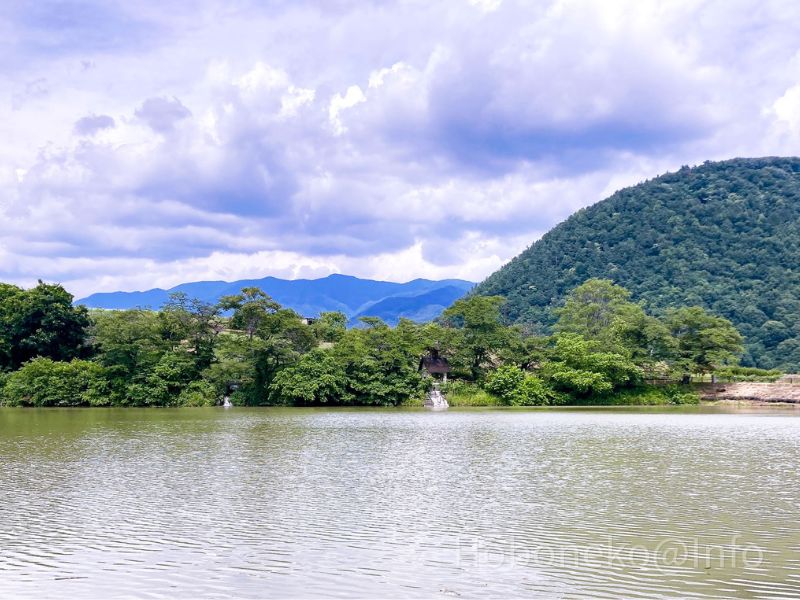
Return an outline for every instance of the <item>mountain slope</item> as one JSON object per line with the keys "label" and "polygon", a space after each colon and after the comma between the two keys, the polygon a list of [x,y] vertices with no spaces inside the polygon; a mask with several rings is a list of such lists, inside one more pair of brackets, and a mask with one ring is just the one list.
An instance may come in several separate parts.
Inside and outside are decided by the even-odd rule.
{"label": "mountain slope", "polygon": [[747,339],[744,364],[800,370],[800,158],[764,158],[732,160],[683,169],[617,192],[609,198],[571,216],[478,286],[476,293],[506,295],[508,316],[511,321],[530,323],[545,331],[553,321],[552,307],[559,305],[568,291],[592,276],[609,278],[631,290],[634,297],[656,312],[674,305],[698,304],[732,320]]}
{"label": "mountain slope", "polygon": [[433,320],[454,302],[465,295],[463,288],[451,285],[413,296],[392,296],[384,299],[355,315],[351,321],[354,325],[359,316],[373,316],[378,317],[391,325],[395,325],[402,317],[418,322],[425,322]]}
{"label": "mountain slope", "polygon": [[[461,280],[449,280],[435,281],[419,279],[404,283],[377,281],[342,275],[332,275],[324,278],[312,280],[286,280],[270,277],[229,282],[217,281],[184,283],[167,290],[158,288],[140,292],[118,292],[94,294],[75,302],[91,308],[123,309],[138,307],[158,309],[169,299],[170,293],[183,292],[190,297],[214,303],[222,296],[236,294],[244,287],[254,286],[261,288],[281,304],[292,309],[305,316],[314,316],[325,311],[341,311],[350,318],[388,299],[402,298],[397,310],[418,314],[432,314],[431,319],[438,315],[442,309],[437,310],[424,296],[442,289],[448,290],[445,294],[454,300],[466,293],[475,284]],[[392,323],[402,316],[388,309],[379,309]]]}

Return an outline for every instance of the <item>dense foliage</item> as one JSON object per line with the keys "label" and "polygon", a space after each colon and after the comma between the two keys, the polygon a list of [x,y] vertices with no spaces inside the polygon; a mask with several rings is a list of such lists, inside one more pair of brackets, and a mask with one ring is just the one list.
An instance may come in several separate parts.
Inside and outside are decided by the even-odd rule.
{"label": "dense foliage", "polygon": [[508,299],[503,311],[510,322],[523,323],[537,333],[551,332],[568,292],[591,277],[607,278],[627,288],[646,310],[658,316],[677,306],[698,306],[731,320],[745,338],[743,365],[797,371],[800,365],[800,159],[796,158],[736,159],[683,169],[620,191],[604,201],[576,213],[478,286],[477,293],[490,296],[501,295]]}
{"label": "dense foliage", "polygon": [[521,327],[502,325],[502,297],[473,296],[455,302],[436,323],[418,324],[404,318],[393,328],[377,317],[363,317],[359,327],[348,329],[344,313],[325,313],[310,323],[257,288],[247,287],[213,305],[175,293],[163,310],[86,311],[71,308],[71,297],[61,287],[42,284],[27,292],[9,286],[1,303],[5,363],[0,371],[0,403],[12,406],[197,406],[219,404],[225,395],[239,405],[363,405],[386,406],[420,403],[433,381],[420,370],[420,357],[433,348],[449,359],[452,369],[450,382],[444,388],[454,404],[527,406],[586,403],[675,403],[695,398],[690,394],[643,386],[646,378],[666,377],[678,380],[694,374],[721,373],[770,378],[776,374],[738,367],[736,358],[741,349],[741,337],[728,321],[696,307],[673,309],[660,319],[647,314],[624,289],[607,280],[590,280],[572,291],[560,312],[553,337],[530,336]]}
{"label": "dense foliage", "polygon": [[15,369],[31,358],[39,356],[60,360],[67,360],[81,356],[86,350],[84,343],[89,320],[85,307],[72,307],[72,296],[60,286],[41,283],[28,291],[16,286],[0,283],[0,370]]}

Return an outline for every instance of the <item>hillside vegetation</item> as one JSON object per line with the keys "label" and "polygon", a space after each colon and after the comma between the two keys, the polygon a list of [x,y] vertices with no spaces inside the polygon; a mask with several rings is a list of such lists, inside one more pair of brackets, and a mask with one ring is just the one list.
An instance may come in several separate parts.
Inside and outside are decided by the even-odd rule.
{"label": "hillside vegetation", "polygon": [[609,198],[574,214],[477,287],[476,292],[483,295],[502,295],[507,299],[504,316],[512,322],[528,324],[534,332],[549,332],[568,292],[590,278],[607,278],[631,291],[633,299],[655,314],[663,314],[669,307],[696,305],[731,320],[746,339],[742,365],[798,371],[800,363],[800,158],[762,158],[729,160],[683,169],[617,192]]}

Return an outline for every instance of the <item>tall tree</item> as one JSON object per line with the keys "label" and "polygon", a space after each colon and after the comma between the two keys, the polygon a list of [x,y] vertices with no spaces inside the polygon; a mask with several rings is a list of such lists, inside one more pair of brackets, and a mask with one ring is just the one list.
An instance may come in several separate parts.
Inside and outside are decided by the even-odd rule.
{"label": "tall tree", "polygon": [[90,340],[98,353],[97,360],[105,366],[115,391],[124,396],[124,388],[137,376],[149,372],[171,346],[171,342],[164,339],[159,314],[153,311],[141,309],[121,310],[97,310],[90,313],[92,321]]}
{"label": "tall tree", "polygon": [[272,299],[268,294],[256,287],[248,287],[242,289],[240,294],[222,297],[219,304],[222,310],[233,310],[231,325],[235,328],[245,331],[251,341],[259,328],[269,315],[274,313],[280,309],[280,304]]}
{"label": "tall tree", "polygon": [[208,303],[198,299],[191,299],[184,293],[170,293],[170,298],[159,313],[165,337],[171,341],[174,350],[181,346],[192,352],[197,369],[201,370],[212,363],[216,339],[222,328],[219,316],[222,309],[219,305]]}
{"label": "tall tree", "polygon": [[345,333],[347,326],[347,318],[344,313],[336,311],[322,312],[319,317],[313,325],[313,329],[319,340],[322,342],[332,343],[338,341]]}
{"label": "tall tree", "polygon": [[697,373],[703,374],[715,371],[722,365],[738,364],[738,357],[743,350],[742,337],[729,320],[711,314],[697,306],[670,310],[667,314],[667,324],[676,340],[679,359],[678,365],[686,374]]}
{"label": "tall tree", "polygon": [[234,311],[230,323],[234,330],[222,346],[218,358],[220,362],[211,369],[212,377],[218,385],[226,380],[241,386],[239,395],[244,403],[257,405],[269,402],[269,387],[277,373],[283,369],[294,364],[317,344],[314,332],[294,310],[284,308],[259,288],[251,287],[242,289],[241,294],[224,297],[219,304],[221,309]]}
{"label": "tall tree", "polygon": [[84,306],[72,306],[73,298],[61,285],[44,283],[39,281],[38,285],[28,290],[6,285],[0,286],[0,359],[0,368],[15,369],[25,362],[38,356],[59,360],[70,360],[88,353],[86,342],[89,320],[87,310]]}
{"label": "tall tree", "polygon": [[499,296],[468,296],[458,300],[442,314],[442,321],[447,325],[461,330],[463,338],[453,350],[453,356],[457,359],[463,356],[472,379],[479,379],[491,361],[493,355],[509,345],[511,336],[515,334],[501,323],[500,308],[505,300]]}
{"label": "tall tree", "polygon": [[629,313],[634,305],[630,301],[630,292],[624,288],[607,279],[589,279],[568,294],[564,307],[558,310],[558,321],[555,327],[557,332],[579,334],[589,340],[605,341],[611,333],[612,326],[618,319],[623,318]]}
{"label": "tall tree", "polygon": [[585,339],[599,343],[606,349],[630,358],[644,366],[673,358],[675,344],[667,327],[657,319],[646,314],[641,306],[630,301],[630,291],[606,279],[590,279],[569,293],[563,308],[558,311],[559,319],[555,326],[556,332],[582,335]]}

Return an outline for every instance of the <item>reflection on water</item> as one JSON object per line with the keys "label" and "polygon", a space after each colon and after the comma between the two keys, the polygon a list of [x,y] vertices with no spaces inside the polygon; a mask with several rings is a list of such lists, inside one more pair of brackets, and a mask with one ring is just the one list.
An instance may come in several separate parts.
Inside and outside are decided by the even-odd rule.
{"label": "reflection on water", "polygon": [[223,409],[135,410],[0,410],[0,597],[283,597],[287,596],[434,597],[796,596],[800,595],[800,424],[796,410],[730,414],[693,408],[682,411],[627,410],[559,411],[418,411]]}

